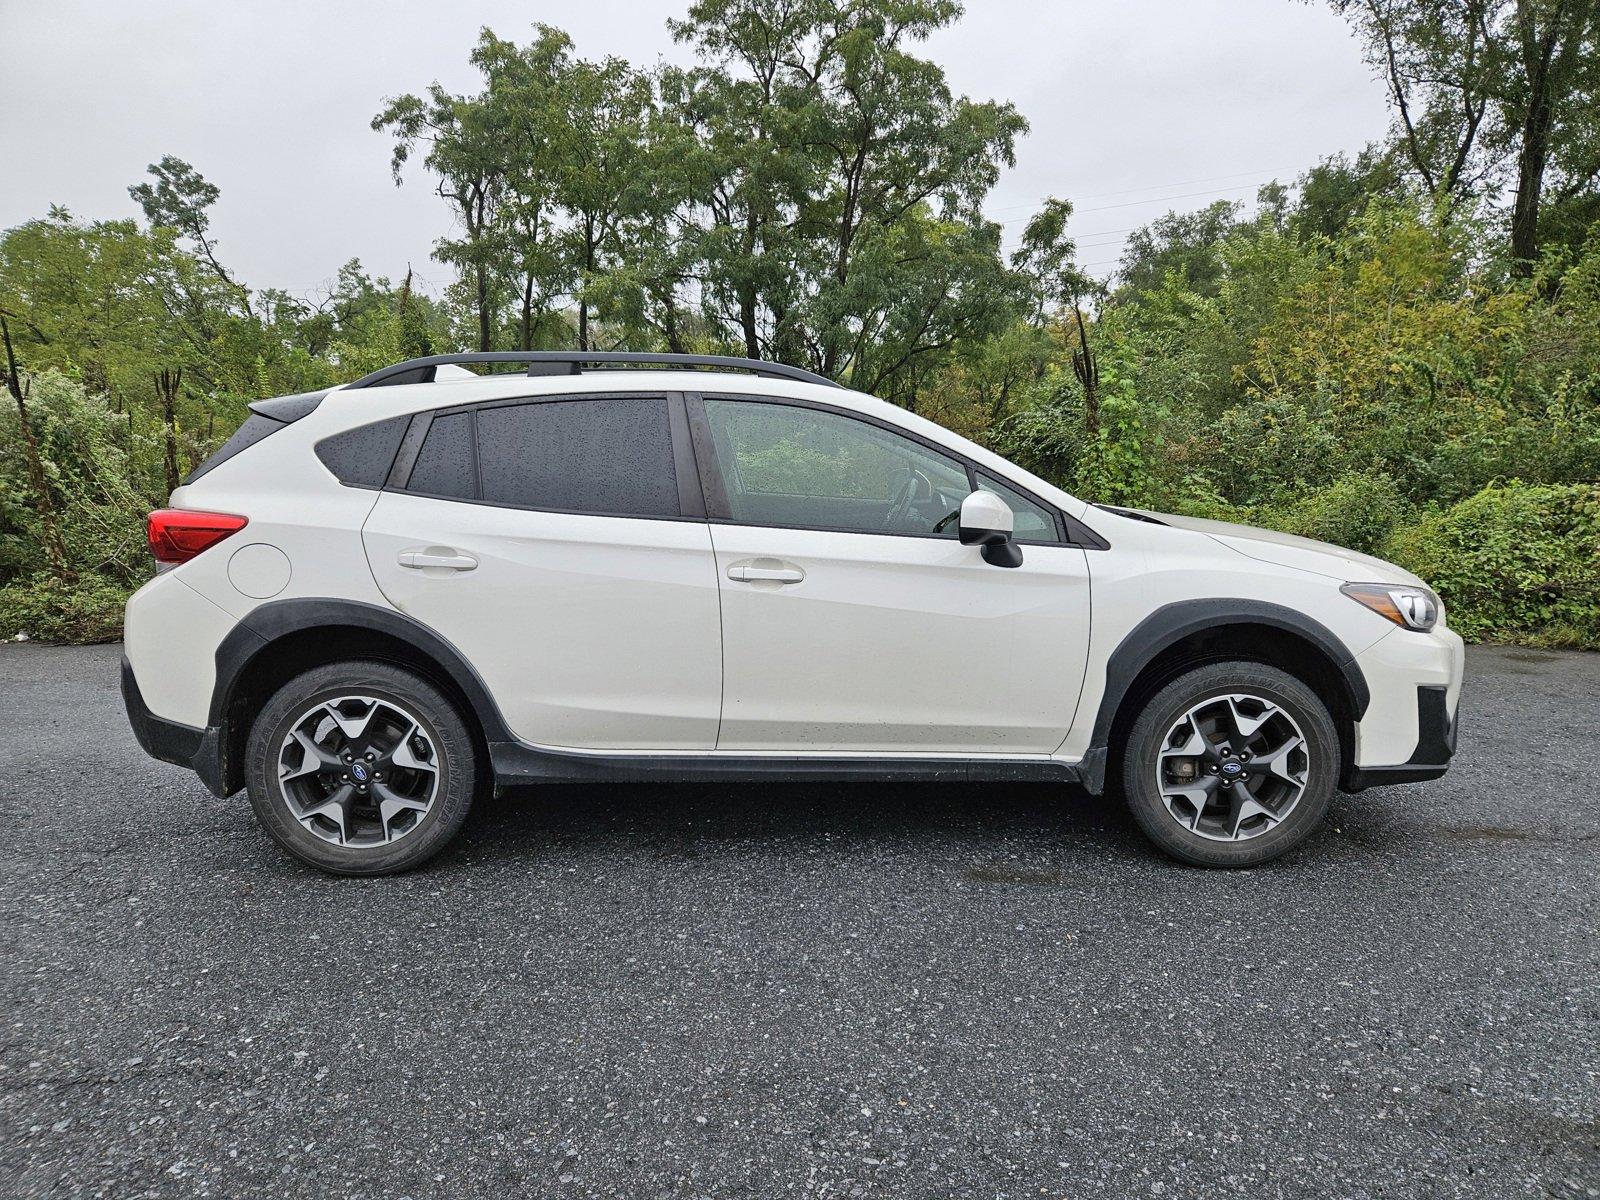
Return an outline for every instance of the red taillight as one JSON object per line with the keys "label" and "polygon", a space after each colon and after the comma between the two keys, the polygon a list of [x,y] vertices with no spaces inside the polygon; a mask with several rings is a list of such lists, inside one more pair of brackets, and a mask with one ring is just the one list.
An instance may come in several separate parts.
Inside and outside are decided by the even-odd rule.
{"label": "red taillight", "polygon": [[173,564],[184,563],[246,526],[249,520],[245,517],[231,514],[171,509],[152,511],[147,520],[147,538],[152,553],[159,562]]}

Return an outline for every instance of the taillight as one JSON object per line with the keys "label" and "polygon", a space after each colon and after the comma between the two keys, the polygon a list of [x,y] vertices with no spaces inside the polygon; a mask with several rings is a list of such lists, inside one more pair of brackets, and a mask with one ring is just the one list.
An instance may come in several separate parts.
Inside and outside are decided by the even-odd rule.
{"label": "taillight", "polygon": [[151,551],[158,562],[173,564],[184,563],[245,527],[249,520],[245,517],[232,514],[172,509],[161,509],[150,513],[147,522],[147,536]]}

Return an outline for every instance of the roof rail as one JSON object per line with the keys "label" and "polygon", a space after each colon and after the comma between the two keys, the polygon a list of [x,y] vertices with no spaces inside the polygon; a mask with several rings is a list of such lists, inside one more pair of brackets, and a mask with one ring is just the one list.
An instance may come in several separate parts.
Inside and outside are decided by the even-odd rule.
{"label": "roof rail", "polygon": [[480,351],[435,355],[408,360],[377,370],[347,385],[351,388],[434,382],[437,367],[448,365],[507,363],[526,364],[529,376],[581,374],[585,366],[608,368],[620,366],[662,366],[676,368],[711,368],[749,372],[762,377],[797,381],[833,387],[841,386],[835,381],[800,368],[760,360],[727,356],[630,352],[538,351]]}

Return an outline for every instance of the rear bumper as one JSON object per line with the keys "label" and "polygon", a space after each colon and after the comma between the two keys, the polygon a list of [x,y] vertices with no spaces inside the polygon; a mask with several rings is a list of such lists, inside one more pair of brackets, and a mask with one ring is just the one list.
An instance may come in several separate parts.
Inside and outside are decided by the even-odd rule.
{"label": "rear bumper", "polygon": [[1450,688],[1446,685],[1419,685],[1416,690],[1418,740],[1415,751],[1405,763],[1391,766],[1350,767],[1342,784],[1344,791],[1355,792],[1374,786],[1426,781],[1439,778],[1447,771],[1456,749],[1460,714],[1450,711]]}
{"label": "rear bumper", "polygon": [[199,729],[161,718],[153,714],[143,698],[131,664],[125,655],[121,663],[121,690],[130,725],[139,744],[151,757],[193,770],[214,794],[221,797],[227,794],[222,788],[220,737],[216,728]]}

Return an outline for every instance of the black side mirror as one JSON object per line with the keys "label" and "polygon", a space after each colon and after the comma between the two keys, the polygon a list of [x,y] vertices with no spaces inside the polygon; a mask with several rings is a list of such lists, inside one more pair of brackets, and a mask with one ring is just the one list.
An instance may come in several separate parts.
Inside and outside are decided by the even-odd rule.
{"label": "black side mirror", "polygon": [[1023,563],[1022,549],[1013,541],[1014,514],[999,496],[979,489],[968,495],[962,503],[960,511],[959,538],[963,545],[979,545],[985,561],[998,567],[1015,568]]}

